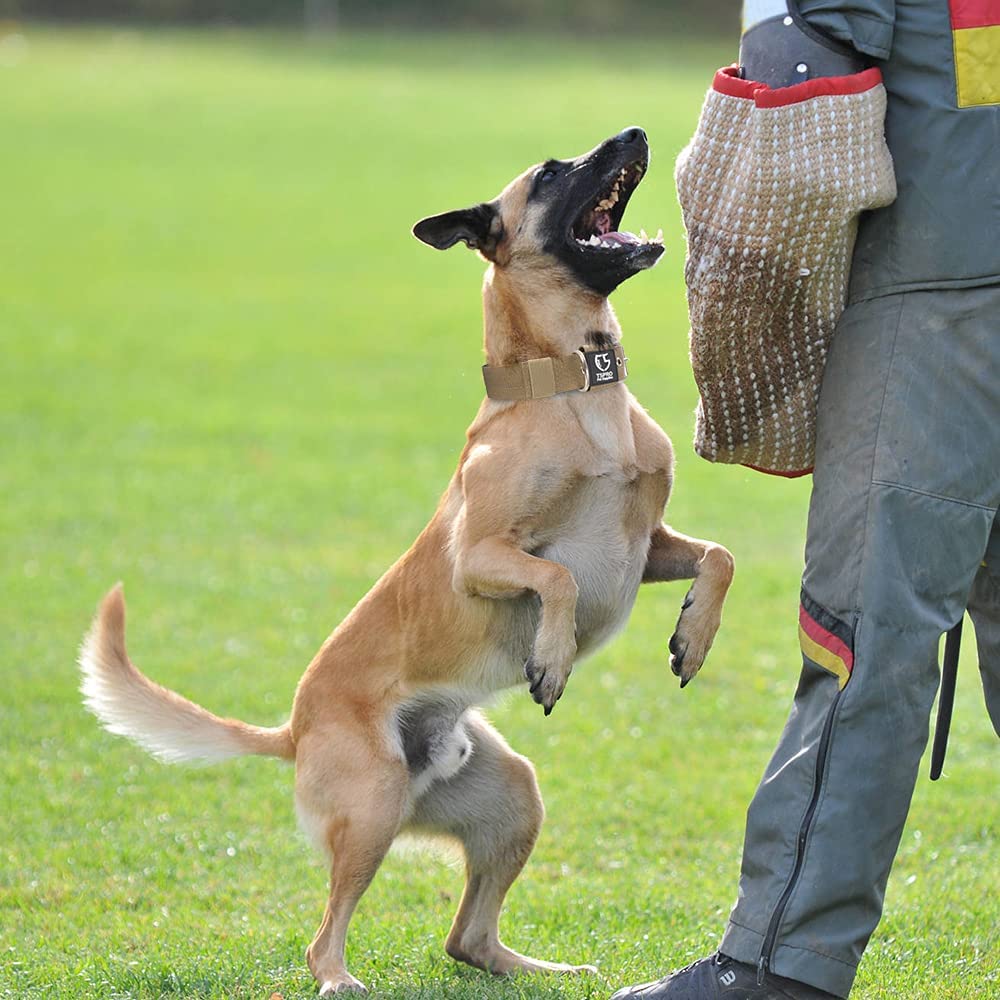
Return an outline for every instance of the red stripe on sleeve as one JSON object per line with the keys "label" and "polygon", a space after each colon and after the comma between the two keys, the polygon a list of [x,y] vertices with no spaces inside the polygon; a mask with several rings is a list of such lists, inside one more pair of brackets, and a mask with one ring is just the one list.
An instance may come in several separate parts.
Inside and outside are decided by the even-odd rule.
{"label": "red stripe on sleeve", "polygon": [[800,606],[800,625],[811,639],[841,659],[849,672],[853,669],[853,653],[839,638],[819,625],[808,613],[805,608]]}
{"label": "red stripe on sleeve", "polygon": [[1000,0],[949,0],[952,30],[1000,25]]}

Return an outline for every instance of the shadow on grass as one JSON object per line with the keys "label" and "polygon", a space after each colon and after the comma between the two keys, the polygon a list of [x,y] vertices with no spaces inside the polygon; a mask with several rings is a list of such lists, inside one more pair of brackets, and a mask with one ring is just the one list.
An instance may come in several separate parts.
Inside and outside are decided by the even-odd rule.
{"label": "shadow on grass", "polygon": [[[109,968],[107,963],[99,962],[77,973],[76,988],[83,987],[83,995],[101,996],[109,1000],[183,997],[192,1000],[226,1000],[230,998],[298,1000],[313,1000],[318,994],[316,985],[304,969],[271,969],[248,976],[244,970],[230,974],[223,970],[193,970],[189,973],[161,968],[126,970]],[[370,982],[368,996],[373,1000],[388,998],[395,1000],[565,1000],[567,981],[558,976],[503,978],[490,976],[472,969],[454,968],[439,975],[419,975],[416,982],[406,982],[407,969],[402,965]],[[572,997],[601,1000],[615,991],[600,975],[573,977]],[[48,995],[48,987],[23,985],[18,995],[26,1000]],[[364,995],[345,993],[345,998]]]}
{"label": "shadow on grass", "polygon": [[398,975],[387,977],[383,983],[372,984],[371,997],[390,997],[394,1000],[493,1000],[564,1000],[569,992],[575,998],[607,998],[617,987],[612,988],[601,974],[564,977],[558,975],[505,977],[495,977],[465,966],[451,966],[438,975],[422,976],[418,982],[404,982],[405,970],[399,968]]}

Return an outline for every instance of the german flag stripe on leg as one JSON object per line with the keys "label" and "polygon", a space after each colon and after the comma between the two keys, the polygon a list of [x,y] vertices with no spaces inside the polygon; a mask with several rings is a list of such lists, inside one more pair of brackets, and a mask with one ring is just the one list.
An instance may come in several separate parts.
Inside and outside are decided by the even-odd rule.
{"label": "german flag stripe on leg", "polygon": [[958,107],[973,107],[1000,103],[1000,0],[949,0],[949,4],[954,52],[957,98]]}
{"label": "german flag stripe on leg", "polygon": [[837,677],[840,689],[844,687],[850,678],[853,668],[853,633],[850,627],[818,604],[803,590],[801,594],[801,602],[799,620],[799,636],[803,654],[808,660]]}

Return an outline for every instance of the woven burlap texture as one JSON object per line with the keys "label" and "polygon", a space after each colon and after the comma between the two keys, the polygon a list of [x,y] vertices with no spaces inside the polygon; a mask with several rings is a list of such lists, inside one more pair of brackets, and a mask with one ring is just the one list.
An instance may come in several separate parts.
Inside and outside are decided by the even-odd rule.
{"label": "woven burlap texture", "polygon": [[859,212],[892,203],[896,194],[895,178],[884,136],[885,90],[881,83],[862,93],[815,97],[783,107],[757,107],[755,100],[709,90],[693,140],[677,159],[676,181],[687,237],[686,281],[691,328],[690,355],[700,398],[696,416],[695,451],[710,461],[741,464],[789,476],[809,471],[813,464],[817,402],[827,349],[844,306]]}

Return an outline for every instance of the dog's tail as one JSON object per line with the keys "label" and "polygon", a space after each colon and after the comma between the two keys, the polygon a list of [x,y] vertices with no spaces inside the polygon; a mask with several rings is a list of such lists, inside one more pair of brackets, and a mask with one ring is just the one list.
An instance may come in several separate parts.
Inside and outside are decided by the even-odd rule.
{"label": "dog's tail", "polygon": [[223,719],[147,678],[129,661],[125,644],[125,605],[122,586],[118,583],[103,599],[91,629],[82,644],[79,661],[83,676],[81,688],[85,703],[109,732],[128,737],[162,760],[172,762],[201,760],[211,762],[238,755],[259,754],[294,760],[295,748],[288,723],[274,729],[253,726],[237,720]]}

